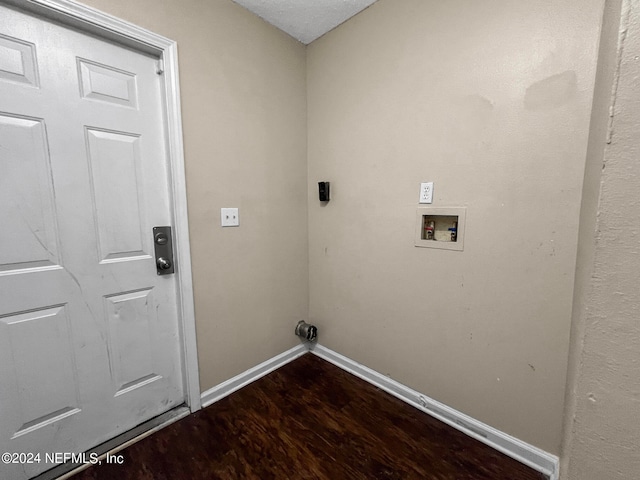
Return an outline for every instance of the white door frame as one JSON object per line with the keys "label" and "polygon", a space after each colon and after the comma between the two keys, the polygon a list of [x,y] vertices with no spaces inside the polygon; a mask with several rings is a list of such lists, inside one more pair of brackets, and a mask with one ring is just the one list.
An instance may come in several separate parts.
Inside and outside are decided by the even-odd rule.
{"label": "white door frame", "polygon": [[170,180],[172,215],[174,222],[174,244],[177,263],[176,273],[178,285],[178,308],[185,402],[193,413],[201,408],[201,400],[196,338],[195,317],[188,224],[186,188],[177,53],[177,43],[147,30],[71,0],[4,0],[4,1],[36,14],[41,18],[54,20],[96,35],[106,40],[122,43],[137,50],[157,57],[159,61],[159,69],[164,71],[164,111],[166,116],[167,128],[168,159],[170,167]]}

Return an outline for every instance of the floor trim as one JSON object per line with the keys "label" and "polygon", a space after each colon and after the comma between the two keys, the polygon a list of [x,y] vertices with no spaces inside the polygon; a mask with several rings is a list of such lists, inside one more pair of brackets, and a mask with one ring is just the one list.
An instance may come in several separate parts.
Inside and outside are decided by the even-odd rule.
{"label": "floor trim", "polygon": [[316,343],[311,349],[311,353],[374,385],[388,393],[466,434],[545,475],[551,480],[558,480],[559,462],[558,457],[553,455],[496,429],[443,404],[392,379],[330,349]]}
{"label": "floor trim", "polygon": [[214,403],[277,369],[303,355],[309,352],[309,348],[308,344],[301,344],[256,366],[228,380],[202,393],[201,398],[202,407],[204,408]]}
{"label": "floor trim", "polygon": [[[319,344],[304,343],[290,349],[202,393],[201,398],[202,408],[208,406],[307,353],[311,353],[368,382],[412,406],[432,416],[458,430],[545,475],[551,480],[558,480],[559,458],[496,429],[439,402],[353,360]],[[176,418],[172,418],[132,439],[110,449],[108,453],[114,453],[134,443],[169,424],[189,414],[187,408]],[[58,479],[63,480],[85,468],[83,465]]]}

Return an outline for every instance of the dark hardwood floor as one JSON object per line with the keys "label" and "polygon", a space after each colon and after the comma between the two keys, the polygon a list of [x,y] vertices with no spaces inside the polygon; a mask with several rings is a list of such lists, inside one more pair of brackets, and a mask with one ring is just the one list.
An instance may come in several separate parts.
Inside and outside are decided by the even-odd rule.
{"label": "dark hardwood floor", "polygon": [[185,418],[123,450],[124,464],[94,466],[74,476],[73,480],[113,480],[236,479],[276,480],[285,479],[368,479],[477,480],[542,480],[544,476],[490,448],[315,356],[307,354],[209,407]]}

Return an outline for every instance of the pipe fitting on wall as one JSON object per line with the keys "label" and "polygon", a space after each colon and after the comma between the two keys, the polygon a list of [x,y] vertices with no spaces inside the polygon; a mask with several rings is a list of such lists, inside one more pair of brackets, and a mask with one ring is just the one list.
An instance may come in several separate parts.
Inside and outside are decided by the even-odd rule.
{"label": "pipe fitting on wall", "polygon": [[302,319],[297,325],[295,329],[295,334],[300,337],[308,341],[312,341],[316,339],[317,335],[317,327],[313,325],[307,323]]}

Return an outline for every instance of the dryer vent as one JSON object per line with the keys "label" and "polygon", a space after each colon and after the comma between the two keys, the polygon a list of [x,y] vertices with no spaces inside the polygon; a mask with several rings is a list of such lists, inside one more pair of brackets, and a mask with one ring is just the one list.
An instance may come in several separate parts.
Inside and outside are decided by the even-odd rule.
{"label": "dryer vent", "polygon": [[295,329],[295,334],[300,337],[308,341],[312,341],[316,339],[317,335],[317,327],[313,325],[307,323],[302,319],[297,325]]}

